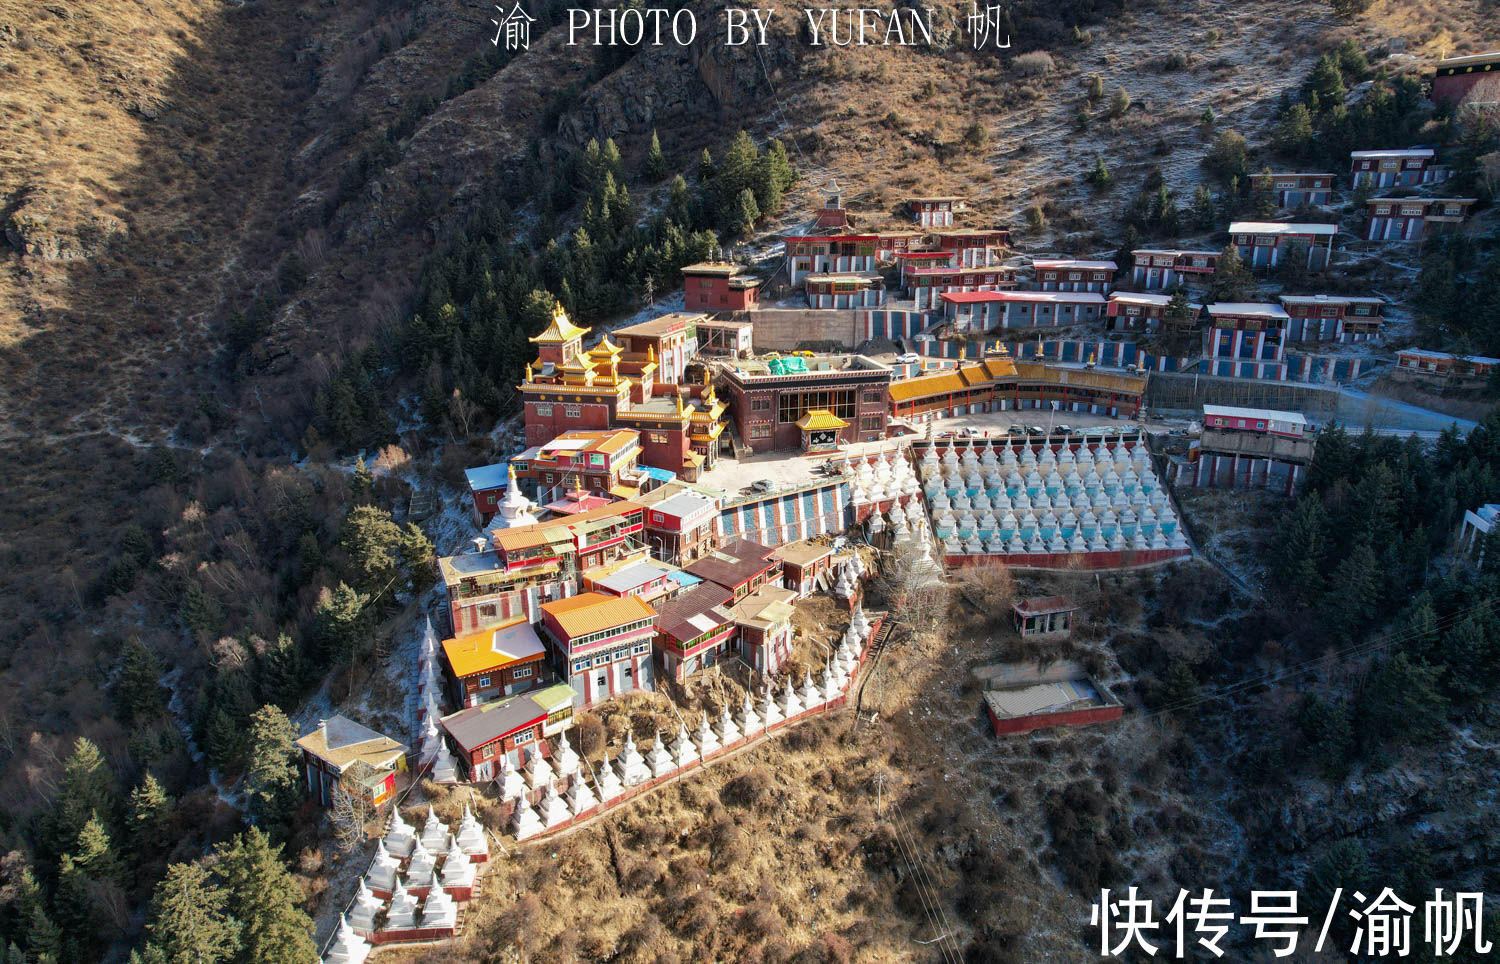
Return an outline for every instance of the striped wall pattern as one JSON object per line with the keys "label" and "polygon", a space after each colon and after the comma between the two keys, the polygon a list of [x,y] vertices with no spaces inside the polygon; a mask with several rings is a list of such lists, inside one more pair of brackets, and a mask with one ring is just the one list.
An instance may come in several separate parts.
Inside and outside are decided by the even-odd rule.
{"label": "striped wall pattern", "polygon": [[822,535],[843,533],[848,525],[847,513],[849,490],[847,483],[832,481],[826,484],[786,493],[776,493],[728,506],[721,510],[719,521],[720,535],[724,541],[745,538],[770,547]]}

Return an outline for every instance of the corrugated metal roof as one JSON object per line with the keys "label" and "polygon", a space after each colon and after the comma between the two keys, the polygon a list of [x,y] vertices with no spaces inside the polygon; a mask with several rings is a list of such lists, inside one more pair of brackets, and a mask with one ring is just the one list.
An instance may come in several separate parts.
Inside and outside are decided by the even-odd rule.
{"label": "corrugated metal roof", "polygon": [[569,639],[602,631],[655,616],[655,611],[649,604],[634,596],[617,597],[598,592],[590,592],[542,604],[542,610],[553,618]]}
{"label": "corrugated metal roof", "polygon": [[1009,689],[986,691],[985,699],[998,718],[1011,718],[1059,712],[1079,704],[1100,702],[1098,694],[1085,678],[1059,682],[1047,682]]}
{"label": "corrugated metal roof", "polygon": [[358,761],[377,767],[389,769],[408,749],[405,745],[341,715],[336,715],[324,721],[319,727],[298,740],[295,745],[341,770]]}
{"label": "corrugated metal roof", "polygon": [[501,626],[488,628],[443,641],[444,652],[455,675],[461,677],[501,668],[513,662],[538,656],[544,653],[544,646],[528,619],[523,616]]}

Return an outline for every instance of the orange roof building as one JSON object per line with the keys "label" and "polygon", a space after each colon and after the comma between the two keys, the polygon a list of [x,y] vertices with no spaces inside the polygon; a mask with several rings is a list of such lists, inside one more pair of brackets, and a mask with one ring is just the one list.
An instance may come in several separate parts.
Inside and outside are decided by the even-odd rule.
{"label": "orange roof building", "polygon": [[469,707],[527,690],[546,680],[545,646],[526,616],[516,616],[503,623],[442,641],[449,686],[456,703],[462,707]]}
{"label": "orange roof building", "polygon": [[1132,416],[1138,412],[1146,390],[1147,375],[1090,370],[1085,368],[1029,362],[1016,362],[1002,345],[977,362],[893,382],[889,390],[892,416],[921,422],[936,418],[987,412],[1050,408],[1055,401],[1059,412],[1073,411],[1112,415]]}
{"label": "orange roof building", "polygon": [[542,604],[542,623],[556,665],[577,694],[576,706],[584,707],[635,691],[653,689],[652,646],[658,613],[646,602],[635,596],[619,596],[593,591]]}

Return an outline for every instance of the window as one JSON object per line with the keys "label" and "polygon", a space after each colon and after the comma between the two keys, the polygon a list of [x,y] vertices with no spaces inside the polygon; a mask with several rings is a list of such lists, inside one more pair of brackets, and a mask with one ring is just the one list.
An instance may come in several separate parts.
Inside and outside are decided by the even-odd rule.
{"label": "window", "polygon": [[636,645],[633,649],[633,653],[636,655],[641,655],[649,652],[651,648],[651,644],[649,642]]}
{"label": "window", "polygon": [[1403,205],[1400,210],[1401,215],[1406,216],[1417,216],[1423,214],[1423,207],[1420,205]]}
{"label": "window", "polygon": [[535,410],[538,417],[552,417],[552,404],[540,404],[535,405]]}
{"label": "window", "polygon": [[699,289],[711,289],[713,286],[713,281],[709,278],[703,278],[699,279]]}
{"label": "window", "polygon": [[862,395],[862,399],[864,403],[884,404],[885,396],[883,392],[877,390],[875,391],[865,391]]}
{"label": "window", "polygon": [[664,517],[660,512],[653,512],[651,515],[652,522],[659,525],[663,523]]}
{"label": "window", "polygon": [[669,440],[668,436],[662,433],[649,433],[649,440],[655,444],[667,444]]}
{"label": "window", "polygon": [[568,418],[577,418],[580,414],[580,406],[576,404],[566,404],[564,407],[564,415]]}
{"label": "window", "polygon": [[491,676],[481,676],[478,681],[478,686],[481,688],[487,688],[491,686]]}
{"label": "window", "polygon": [[487,604],[479,607],[480,614],[483,616],[493,617],[497,615],[497,607],[492,604]]}
{"label": "window", "polygon": [[518,747],[532,742],[535,737],[535,726],[533,726],[517,732],[514,736],[513,744]]}
{"label": "window", "polygon": [[573,672],[576,674],[587,671],[591,667],[592,661],[590,658],[583,658],[585,659],[575,660],[573,664]]}
{"label": "window", "polygon": [[755,439],[763,439],[772,437],[772,427],[767,424],[750,425],[750,438]]}
{"label": "window", "polygon": [[1374,212],[1378,216],[1386,216],[1390,214],[1392,208],[1388,205],[1377,205]]}
{"label": "window", "polygon": [[603,466],[605,463],[605,456],[601,454],[590,454],[589,459],[589,463],[594,466]]}
{"label": "window", "polygon": [[860,417],[860,431],[880,431],[883,427],[883,415],[875,414],[877,415],[865,415]]}
{"label": "window", "polygon": [[628,665],[623,668],[623,679],[627,684],[633,680],[633,666]]}
{"label": "window", "polygon": [[762,397],[752,399],[751,406],[752,411],[769,411],[772,406],[771,399]]}
{"label": "window", "polygon": [[550,473],[546,473],[544,477],[545,483],[550,484],[554,484],[555,481],[554,474]]}
{"label": "window", "polygon": [[1068,280],[1080,280],[1082,276],[1081,272],[1070,272],[1068,276]]}
{"label": "window", "polygon": [[517,668],[512,671],[512,680],[531,678],[535,672],[533,667],[527,666]]}
{"label": "window", "polygon": [[1256,425],[1257,429],[1262,429],[1262,430],[1266,428],[1266,423],[1263,421],[1257,421]]}

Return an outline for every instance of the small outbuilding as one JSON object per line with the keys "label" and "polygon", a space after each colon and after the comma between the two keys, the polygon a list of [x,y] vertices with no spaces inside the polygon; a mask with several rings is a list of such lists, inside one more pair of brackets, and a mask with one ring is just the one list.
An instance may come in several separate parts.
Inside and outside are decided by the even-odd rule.
{"label": "small outbuilding", "polygon": [[1078,608],[1067,596],[1057,595],[1044,597],[1033,597],[1020,600],[1012,604],[1013,622],[1018,633],[1024,637],[1071,633],[1073,617]]}
{"label": "small outbuilding", "polygon": [[975,673],[987,686],[984,696],[987,715],[997,736],[1023,733],[1056,726],[1083,726],[1119,719],[1123,714],[1123,705],[1076,661],[1060,661],[1040,670],[1035,664],[1007,664],[978,668]]}

